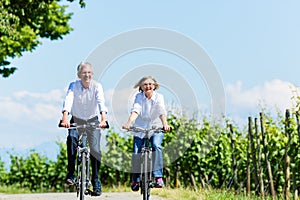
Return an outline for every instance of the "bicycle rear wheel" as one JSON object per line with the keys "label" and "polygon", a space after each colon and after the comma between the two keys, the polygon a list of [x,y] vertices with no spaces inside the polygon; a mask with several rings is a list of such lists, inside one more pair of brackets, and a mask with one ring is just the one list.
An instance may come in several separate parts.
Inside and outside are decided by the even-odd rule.
{"label": "bicycle rear wheel", "polygon": [[82,153],[81,158],[82,159],[81,162],[81,174],[79,186],[79,190],[80,200],[84,200],[84,198],[86,187],[86,157],[85,153]]}

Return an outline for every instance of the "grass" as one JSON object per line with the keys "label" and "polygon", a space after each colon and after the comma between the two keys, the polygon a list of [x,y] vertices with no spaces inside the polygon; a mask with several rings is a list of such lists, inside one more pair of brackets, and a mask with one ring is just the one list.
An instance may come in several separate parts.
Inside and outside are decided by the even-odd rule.
{"label": "grass", "polygon": [[1,193],[8,194],[20,194],[31,193],[31,191],[30,190],[26,188],[22,188],[14,186],[1,186],[0,189],[0,195]]}
{"label": "grass", "polygon": [[[196,191],[191,189],[185,188],[186,189],[180,188],[174,189],[168,188],[164,188],[158,189],[154,188],[152,189],[151,190],[151,195],[155,195],[161,197],[166,200],[220,200],[261,200],[261,198],[253,195],[254,196],[248,197],[247,195],[243,194],[234,194],[233,192],[225,191],[213,190],[203,189],[199,189]],[[124,186],[120,186],[122,187],[105,187],[103,188],[103,192],[131,192],[130,187]],[[270,198],[265,198],[265,200],[272,199]]]}
{"label": "grass", "polygon": [[223,191],[219,191],[209,190],[203,189],[196,191],[189,189],[179,189],[181,188],[175,189],[171,189],[166,188],[162,189],[154,189],[152,193],[153,194],[157,195],[165,199],[166,200],[175,200],[173,199],[180,200],[217,200],[215,199],[222,200],[246,200],[259,199],[257,198],[250,198],[244,195],[236,195],[232,193]]}

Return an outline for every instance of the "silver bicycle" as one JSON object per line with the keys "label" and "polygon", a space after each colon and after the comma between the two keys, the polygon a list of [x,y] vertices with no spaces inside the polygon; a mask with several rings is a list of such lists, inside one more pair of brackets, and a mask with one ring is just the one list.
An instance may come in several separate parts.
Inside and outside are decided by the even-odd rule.
{"label": "silver bicycle", "polygon": [[141,157],[141,161],[140,165],[141,165],[140,181],[141,193],[143,196],[143,200],[149,200],[150,196],[150,189],[156,187],[156,183],[153,179],[152,173],[153,169],[152,151],[152,147],[150,139],[153,134],[157,133],[164,132],[164,128],[156,128],[146,129],[138,127],[131,127],[128,131],[136,132],[140,132],[145,134],[144,139],[145,140],[142,147],[140,157]]}
{"label": "silver bicycle", "polygon": [[[69,129],[77,129],[81,133],[79,138],[79,142],[77,148],[77,176],[75,180],[75,187],[77,192],[77,196],[80,200],[84,200],[85,195],[93,195],[93,193],[90,189],[91,184],[90,175],[90,150],[87,144],[87,133],[86,129],[89,128],[93,128],[100,129],[97,123],[89,122],[82,124],[73,123],[69,124],[71,125]],[[104,128],[109,128],[108,122],[106,127]],[[60,127],[62,127],[61,124]]]}

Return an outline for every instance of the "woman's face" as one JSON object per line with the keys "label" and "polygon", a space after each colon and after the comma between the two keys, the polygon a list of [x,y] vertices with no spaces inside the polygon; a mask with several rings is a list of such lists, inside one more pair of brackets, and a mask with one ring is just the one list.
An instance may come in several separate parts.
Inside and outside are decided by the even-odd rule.
{"label": "woman's face", "polygon": [[155,88],[154,81],[151,79],[146,79],[143,83],[141,87],[143,91],[145,94],[150,93],[152,93],[153,92]]}

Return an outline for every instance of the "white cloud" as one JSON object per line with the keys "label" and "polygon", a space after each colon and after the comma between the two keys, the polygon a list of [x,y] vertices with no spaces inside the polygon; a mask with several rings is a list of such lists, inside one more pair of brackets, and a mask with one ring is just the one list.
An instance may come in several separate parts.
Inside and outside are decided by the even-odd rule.
{"label": "white cloud", "polygon": [[29,99],[29,98],[42,100],[48,102],[61,102],[62,100],[62,98],[65,93],[63,90],[55,89],[45,93],[34,93],[27,91],[19,91],[13,94],[13,98],[14,96],[16,100],[24,100]]}
{"label": "white cloud", "polygon": [[2,97],[0,95],[0,113],[2,113],[1,118],[8,121],[16,122],[20,120],[33,121],[41,121],[51,119],[57,119],[57,115],[60,111],[63,99],[64,91],[60,90],[52,90],[46,93],[32,93],[28,91],[19,91],[10,95],[12,96]]}
{"label": "white cloud", "polygon": [[31,148],[42,143],[51,141],[54,142],[60,138],[64,138],[66,131],[57,128],[57,124],[61,116],[61,108],[63,99],[65,94],[65,90],[53,90],[44,93],[40,93],[25,91],[20,91],[13,93],[9,96],[0,96],[0,126],[5,133],[2,137],[0,144],[2,148],[6,147],[11,148]]}
{"label": "white cloud", "polygon": [[299,89],[291,83],[276,79],[275,80],[267,81],[262,85],[258,85],[248,89],[243,89],[241,80],[234,84],[229,84],[226,86],[227,100],[227,109],[229,114],[235,114],[239,113],[241,115],[246,113],[250,113],[261,112],[257,109],[263,108],[268,110],[266,111],[276,111],[277,109],[282,112],[293,107],[293,103],[292,98]]}

